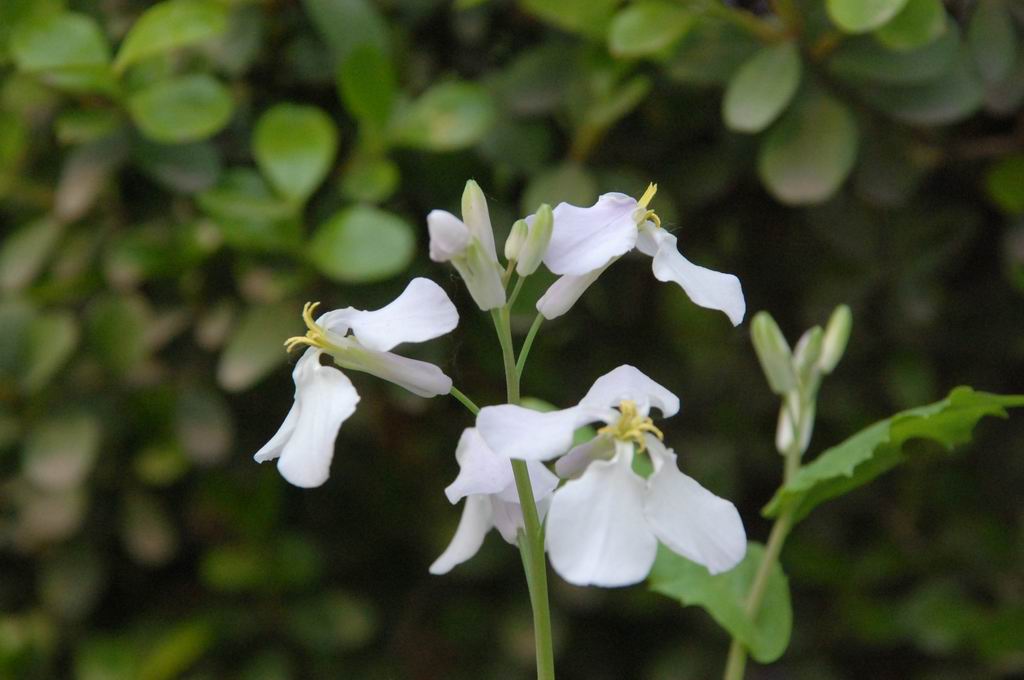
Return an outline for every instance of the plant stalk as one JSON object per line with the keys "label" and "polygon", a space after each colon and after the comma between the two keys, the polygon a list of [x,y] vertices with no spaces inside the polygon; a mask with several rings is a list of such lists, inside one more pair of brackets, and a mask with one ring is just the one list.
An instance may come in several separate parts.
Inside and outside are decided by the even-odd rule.
{"label": "plant stalk", "polygon": [[[526,576],[533,615],[538,680],[554,680],[554,662],[550,615],[547,586],[547,575],[543,531],[534,497],[526,461],[514,459],[511,463],[524,519],[524,528],[520,533],[519,546]],[[519,375],[513,347],[510,323],[510,304],[492,312],[502,352],[508,404],[518,404],[520,397]]]}

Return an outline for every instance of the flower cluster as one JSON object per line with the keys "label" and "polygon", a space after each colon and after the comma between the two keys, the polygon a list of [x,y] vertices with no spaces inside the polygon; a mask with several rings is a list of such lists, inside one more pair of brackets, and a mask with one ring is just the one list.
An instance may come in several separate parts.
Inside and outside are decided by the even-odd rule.
{"label": "flower cluster", "polygon": [[[567,581],[581,585],[620,586],[639,582],[650,572],[659,543],[717,573],[734,567],[746,552],[745,532],[736,508],[678,470],[676,454],[663,443],[663,433],[651,418],[652,408],[664,419],[679,411],[679,398],[635,368],[624,364],[598,379],[577,406],[543,413],[511,403],[481,408],[474,426],[464,430],[455,451],[460,473],[445,492],[453,504],[466,499],[462,517],[450,545],[430,567],[431,573],[441,574],[474,556],[493,527],[511,544],[523,542],[526,510],[545,524],[544,546],[555,570]],[[454,265],[479,309],[506,314],[520,287],[508,292],[513,274],[521,281],[543,265],[559,277],[537,301],[538,322],[564,315],[609,266],[634,249],[652,258],[655,279],[678,284],[695,304],[724,312],[735,326],[744,318],[745,304],[738,278],[690,263],[677,249],[677,238],[665,230],[649,205],[657,190],[652,183],[639,200],[620,193],[603,194],[593,206],[545,205],[513,225],[503,250],[507,263],[499,261],[486,200],[478,184],[468,181],[462,198],[461,217],[436,209],[427,215],[430,259]],[[307,304],[302,314],[308,332],[285,342],[289,350],[308,345],[294,369],[295,402],[279,430],[254,458],[260,462],[277,458],[281,475],[295,486],[317,487],[327,480],[338,428],[354,411],[360,397],[341,369],[369,372],[425,398],[450,393],[463,398],[439,367],[391,353],[401,343],[426,341],[452,331],[459,315],[445,292],[429,279],[415,278],[395,301],[379,310],[338,309],[313,318],[318,304]],[[601,426],[588,441],[575,441],[582,426],[600,422]],[[529,507],[524,507],[519,493],[533,490]]]}

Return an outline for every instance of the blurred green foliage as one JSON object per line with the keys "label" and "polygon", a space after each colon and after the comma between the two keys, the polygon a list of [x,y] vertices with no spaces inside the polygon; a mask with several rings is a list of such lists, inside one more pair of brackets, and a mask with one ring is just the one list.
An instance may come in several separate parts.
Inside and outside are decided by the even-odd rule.
{"label": "blurred green foliage", "polygon": [[[2,0],[0,15],[0,678],[528,678],[533,659],[529,610],[515,552],[492,540],[478,558],[442,580],[425,573],[459,518],[441,491],[455,474],[454,443],[468,420],[455,402],[420,400],[364,376],[352,377],[365,402],[341,432],[330,483],[302,493],[249,458],[284,418],[293,392],[281,342],[301,329],[301,302],[370,308],[389,301],[413,274],[439,279],[465,312],[458,334],[421,350],[480,404],[502,399],[500,360],[488,326],[451,274],[427,261],[424,216],[432,208],[453,209],[469,176],[487,191],[498,236],[541,202],[589,203],[602,191],[640,192],[651,179],[660,185],[656,208],[690,258],[742,278],[750,310],[769,309],[790,333],[848,301],[857,320],[848,356],[823,388],[812,449],[821,452],[880,417],[942,397],[955,384],[1018,393],[1024,364],[1024,56],[1020,0],[793,0],[722,2],[711,0],[165,0]],[[980,443],[945,463],[920,441],[903,469],[822,509],[797,527],[783,557],[796,611],[793,641],[772,670],[788,678],[1009,678],[1024,672],[1024,463],[1021,425],[980,426]],[[543,327],[524,379],[526,393],[564,406],[609,367],[630,361],[683,396],[683,413],[664,429],[687,472],[739,505],[752,538],[765,537],[758,513],[778,482],[774,398],[761,376],[747,336],[652,280],[644,264],[626,260],[609,270],[568,317]],[[643,591],[582,590],[554,583],[559,670],[564,678],[704,679],[719,674],[727,642],[707,615]],[[531,278],[514,324],[525,332],[543,277]]]}

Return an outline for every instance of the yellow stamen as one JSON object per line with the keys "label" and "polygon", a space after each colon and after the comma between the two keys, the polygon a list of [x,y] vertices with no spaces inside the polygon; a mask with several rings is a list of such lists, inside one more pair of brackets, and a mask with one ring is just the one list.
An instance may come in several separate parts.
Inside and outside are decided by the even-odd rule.
{"label": "yellow stamen", "polygon": [[653,183],[650,183],[644,193],[638,201],[639,206],[646,209],[648,205],[655,195],[657,191],[657,184]]}
{"label": "yellow stamen", "polygon": [[660,219],[657,215],[654,210],[648,208],[649,203],[654,197],[657,191],[657,184],[650,182],[644,193],[638,201],[639,210],[637,212],[640,216],[637,221],[639,225],[649,220],[653,222],[657,227],[661,227]]}
{"label": "yellow stamen", "polygon": [[285,341],[286,351],[290,352],[297,347],[301,345],[308,345],[313,347],[324,348],[329,346],[326,332],[323,328],[316,324],[313,318],[313,314],[320,302],[307,302],[303,308],[302,317],[307,327],[307,333],[303,336],[294,336]]}
{"label": "yellow stamen", "polygon": [[663,433],[653,424],[651,417],[640,417],[635,401],[630,400],[621,400],[619,408],[621,415],[617,422],[598,429],[598,434],[607,434],[622,441],[635,443],[642,453],[646,448],[646,443],[644,439],[644,433],[651,433],[660,440],[664,439]]}

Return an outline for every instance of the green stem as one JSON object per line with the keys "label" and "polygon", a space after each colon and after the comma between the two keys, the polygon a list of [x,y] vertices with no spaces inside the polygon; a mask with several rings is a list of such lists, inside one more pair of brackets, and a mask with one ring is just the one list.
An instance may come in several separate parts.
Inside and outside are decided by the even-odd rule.
{"label": "green stem", "polygon": [[[777,563],[786,539],[793,525],[795,508],[791,505],[777,517],[772,527],[767,544],[750,589],[745,605],[745,612],[751,621],[756,621],[766,593],[771,573]],[[743,680],[747,658],[747,649],[735,636],[731,642],[723,675],[723,680]],[[804,452],[800,447],[799,432],[807,411],[803,408],[801,418],[794,426],[794,440],[785,454],[784,484],[788,483],[799,471],[801,458]]]}
{"label": "green stem", "polygon": [[451,396],[455,398],[473,414],[474,416],[478,414],[480,409],[475,403],[459,390],[453,386],[450,391]]}
{"label": "green stem", "polygon": [[516,300],[523,286],[526,277],[520,277],[515,284],[507,302],[507,306],[510,310]]}
{"label": "green stem", "polygon": [[[524,566],[533,614],[538,680],[555,680],[554,663],[543,532],[525,460],[512,459],[511,463],[524,519],[524,529],[518,542]],[[492,314],[502,351],[508,404],[518,404],[520,397],[519,373],[516,364],[511,333],[509,304],[498,310],[493,310]]]}
{"label": "green stem", "polygon": [[538,312],[531,326],[520,350],[518,360],[515,367],[517,380],[521,380],[526,361],[532,346],[534,340],[544,319],[543,315]]}

